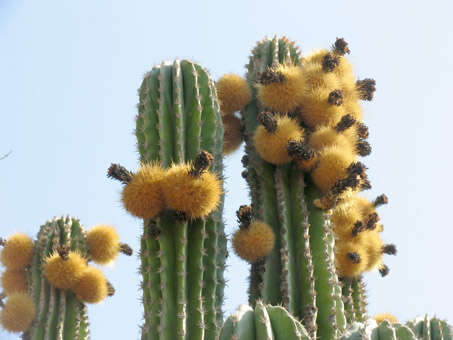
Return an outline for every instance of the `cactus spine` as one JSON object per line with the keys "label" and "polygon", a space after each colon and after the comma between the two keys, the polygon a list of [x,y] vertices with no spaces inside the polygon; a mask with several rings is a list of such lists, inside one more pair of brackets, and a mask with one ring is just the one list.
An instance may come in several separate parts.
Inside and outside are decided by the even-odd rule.
{"label": "cactus spine", "polygon": [[[221,309],[224,286],[223,274],[226,255],[226,240],[221,214],[223,202],[223,197],[215,210],[204,218],[188,218],[168,209],[162,212],[154,218],[144,220],[144,228],[141,244],[141,268],[143,279],[144,324],[142,328],[142,339],[214,339],[223,320]],[[177,61],[173,63],[165,63],[154,67],[145,77],[139,90],[138,116],[136,122],[136,133],[141,163],[158,163],[170,173],[175,166],[196,160],[202,150],[214,156],[210,171],[220,177],[222,172],[222,148],[223,128],[214,84],[208,74],[201,66],[186,60]],[[168,206],[175,202],[168,201]],[[167,188],[173,184],[169,181]]]}

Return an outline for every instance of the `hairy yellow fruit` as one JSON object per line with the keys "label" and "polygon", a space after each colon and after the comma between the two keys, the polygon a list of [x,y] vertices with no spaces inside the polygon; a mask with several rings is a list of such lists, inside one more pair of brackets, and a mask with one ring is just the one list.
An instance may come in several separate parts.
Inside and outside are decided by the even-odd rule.
{"label": "hairy yellow fruit", "polygon": [[221,182],[216,175],[206,170],[197,177],[191,174],[192,164],[175,164],[167,170],[166,175],[162,183],[162,191],[169,208],[176,211],[185,213],[189,219],[194,219],[207,216],[210,213],[218,206],[222,192]]}
{"label": "hairy yellow fruit", "polygon": [[372,317],[376,320],[377,324],[381,324],[383,321],[388,320],[391,324],[399,322],[397,318],[393,315],[389,313],[383,312],[385,313],[380,313]]}
{"label": "hairy yellow fruit", "polygon": [[90,256],[93,261],[99,264],[107,264],[115,260],[119,252],[120,247],[119,236],[115,229],[111,226],[103,225],[98,225],[89,230],[85,238],[88,250]]}
{"label": "hairy yellow fruit", "polygon": [[1,286],[5,294],[9,296],[15,293],[27,293],[28,289],[27,278],[27,273],[23,270],[16,270],[6,269],[2,274],[0,280]]}
{"label": "hairy yellow fruit", "polygon": [[253,137],[255,147],[260,157],[270,163],[279,165],[291,162],[292,158],[288,153],[288,145],[290,141],[303,141],[305,137],[304,130],[299,125],[297,121],[286,116],[276,116],[276,131],[270,132],[262,125],[258,126]]}
{"label": "hairy yellow fruit", "polygon": [[223,146],[223,154],[228,155],[238,150],[242,143],[244,139],[242,132],[242,124],[240,119],[233,114],[227,114],[222,116],[222,120],[224,129]]}
{"label": "hairy yellow fruit", "polygon": [[93,267],[87,267],[83,272],[77,284],[74,288],[74,292],[75,292],[78,299],[88,303],[93,303],[93,304],[102,302],[107,296],[108,292],[108,288],[107,281],[105,277],[102,272],[98,269]]}
{"label": "hairy yellow fruit", "polygon": [[275,236],[271,227],[264,222],[255,220],[251,222],[250,226],[247,228],[239,229],[234,233],[232,241],[234,252],[240,257],[249,263],[253,263],[260,259],[265,258],[273,249],[275,240]]}
{"label": "hairy yellow fruit", "polygon": [[50,257],[46,258],[44,268],[44,273],[49,283],[57,288],[66,290],[72,288],[76,285],[82,274],[87,267],[87,262],[79,253],[71,252],[67,255],[67,259],[64,260],[56,251]]}
{"label": "hairy yellow fruit", "polygon": [[2,328],[10,332],[24,332],[29,329],[35,317],[36,313],[36,308],[31,298],[25,294],[17,293],[9,296],[0,314],[0,324]]}
{"label": "hairy yellow fruit", "polygon": [[334,186],[337,181],[348,177],[348,169],[352,163],[356,161],[356,158],[354,154],[337,146],[333,146],[325,149],[319,154],[319,161],[315,169],[313,170],[312,175],[313,180],[317,187],[322,191],[328,191]]}
{"label": "hairy yellow fruit", "polygon": [[331,217],[331,222],[333,227],[333,231],[336,238],[345,241],[358,241],[361,237],[362,233],[354,234],[354,229],[355,223],[361,220],[361,215],[358,209],[354,206],[346,210],[338,209],[336,206],[333,210]]}
{"label": "hairy yellow fruit", "polygon": [[279,78],[279,81],[264,82],[264,83],[256,85],[258,97],[264,106],[276,112],[283,113],[292,112],[298,108],[302,100],[305,89],[304,79],[302,75],[302,69],[297,66],[282,66],[268,70],[268,72]]}
{"label": "hairy yellow fruit", "polygon": [[345,241],[347,242],[335,243],[335,257],[337,269],[337,274],[342,277],[346,277],[350,278],[357,277],[363,273],[367,269],[368,263],[368,255],[363,245],[359,243],[351,242]]}
{"label": "hairy yellow fruit", "polygon": [[16,270],[20,270],[25,268],[30,265],[33,257],[34,249],[34,243],[28,235],[20,233],[17,233],[8,238],[0,254],[0,261],[7,269]]}
{"label": "hairy yellow fruit", "polygon": [[239,76],[231,73],[223,76],[216,82],[216,88],[217,94],[220,104],[220,111],[226,114],[231,114],[235,112],[243,109],[251,102],[252,96],[250,88],[246,80]]}
{"label": "hairy yellow fruit", "polygon": [[124,188],[122,194],[122,200],[124,208],[131,214],[134,216],[145,219],[151,219],[158,215],[165,207],[166,203],[163,199],[161,183],[165,175],[165,173],[161,166],[157,164],[143,164],[137,172],[137,173],[133,175],[129,183]]}
{"label": "hairy yellow fruit", "polygon": [[333,128],[329,126],[324,126],[318,128],[310,135],[309,144],[314,150],[321,151],[328,147],[337,146],[344,150],[348,153],[355,153],[355,149],[354,145],[348,137],[341,133],[339,133]]}
{"label": "hairy yellow fruit", "polygon": [[316,153],[312,158],[308,160],[298,159],[295,160],[296,165],[299,170],[305,173],[308,173],[312,171],[316,166],[318,162],[318,156]]}
{"label": "hairy yellow fruit", "polygon": [[376,229],[372,231],[364,231],[364,242],[368,256],[369,261],[366,270],[371,271],[376,270],[381,268],[383,264],[383,254],[384,244]]}

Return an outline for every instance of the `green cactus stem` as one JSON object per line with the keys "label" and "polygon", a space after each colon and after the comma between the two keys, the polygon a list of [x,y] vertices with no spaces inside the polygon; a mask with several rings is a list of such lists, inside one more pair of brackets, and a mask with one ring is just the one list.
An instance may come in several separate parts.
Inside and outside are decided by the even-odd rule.
{"label": "green cactus stem", "polygon": [[[206,217],[187,220],[180,214],[166,210],[153,220],[144,220],[144,230],[141,242],[141,268],[143,279],[144,324],[142,328],[142,340],[161,339],[171,340],[180,339],[215,339],[218,329],[224,320],[221,309],[223,299],[224,281],[223,276],[226,254],[226,240],[221,213],[223,201],[216,210]],[[208,152],[215,157],[209,170],[221,178],[222,170],[222,150],[223,128],[214,84],[205,69],[199,65],[186,60],[176,61],[172,63],[167,62],[154,67],[145,77],[139,90],[139,101],[136,123],[136,133],[141,163],[158,162],[164,169],[174,164],[193,161],[202,150]]]}

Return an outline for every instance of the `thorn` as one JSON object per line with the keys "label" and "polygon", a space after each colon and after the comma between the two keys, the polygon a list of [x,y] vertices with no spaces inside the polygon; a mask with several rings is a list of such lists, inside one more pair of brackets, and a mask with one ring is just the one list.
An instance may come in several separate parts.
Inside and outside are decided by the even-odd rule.
{"label": "thorn", "polygon": [[328,102],[328,103],[332,105],[341,106],[343,103],[343,93],[341,90],[337,89],[336,89],[329,93]]}
{"label": "thorn", "polygon": [[322,68],[324,72],[332,72],[338,66],[340,61],[339,57],[334,56],[330,53],[327,53],[322,60]]}
{"label": "thorn", "polygon": [[118,164],[114,164],[112,163],[108,170],[107,177],[121,181],[123,184],[127,184],[131,181],[132,177],[132,173],[122,166]]}
{"label": "thorn", "polygon": [[358,122],[356,120],[352,115],[348,114],[342,117],[340,122],[335,126],[335,130],[339,133],[341,133],[343,132]]}
{"label": "thorn", "polygon": [[374,94],[376,90],[376,81],[373,79],[368,78],[361,80],[357,80],[356,85],[358,90],[360,94],[360,98],[363,100],[369,101],[373,100]]}
{"label": "thorn", "polygon": [[332,45],[331,50],[332,48],[332,53],[343,56],[343,55],[351,53],[348,47],[348,43],[342,38],[336,38],[336,40],[334,44]]}
{"label": "thorn", "polygon": [[388,197],[384,194],[379,195],[381,196],[376,197],[376,198],[372,203],[376,208],[382,205],[388,204]]}
{"label": "thorn", "polygon": [[383,248],[383,254],[394,255],[398,254],[397,253],[396,245],[392,244],[386,244]]}
{"label": "thorn", "polygon": [[263,111],[257,116],[257,120],[259,124],[263,125],[265,128],[269,133],[273,133],[276,131],[277,127],[277,120],[273,114],[274,113],[272,113],[268,111]]}

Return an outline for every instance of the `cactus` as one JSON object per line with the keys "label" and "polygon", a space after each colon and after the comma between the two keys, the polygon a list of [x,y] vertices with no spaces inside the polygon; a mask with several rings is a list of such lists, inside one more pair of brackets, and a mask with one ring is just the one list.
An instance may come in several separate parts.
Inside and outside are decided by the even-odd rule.
{"label": "cactus", "polygon": [[[254,307],[258,298],[271,305],[281,304],[295,317],[302,320],[311,338],[336,339],[346,327],[347,322],[366,320],[366,300],[361,276],[362,272],[378,268],[384,276],[389,271],[382,261],[382,254],[396,254],[395,245],[384,245],[379,236],[382,228],[375,208],[387,202],[385,195],[371,202],[356,194],[371,187],[365,172],[366,168],[357,158],[369,155],[371,148],[367,141],[368,129],[361,121],[363,113],[358,100],[372,100],[375,82],[371,79],[355,80],[349,62],[342,56],[350,51],[344,39],[337,39],[331,50],[319,50],[303,58],[295,45],[285,38],[275,38],[262,40],[253,50],[248,67],[247,79],[252,93],[252,101],[241,111],[246,145],[243,163],[246,169],[243,174],[250,188],[253,219],[269,225],[275,234],[275,245],[269,255],[252,262],[249,291],[249,304]],[[234,247],[239,255],[249,253],[242,248]],[[242,230],[238,230],[233,239],[233,245],[239,234]],[[237,91],[244,91],[237,85]]]}
{"label": "cactus", "polygon": [[142,166],[135,174],[115,164],[110,167],[108,176],[122,181],[125,185],[122,196],[123,205],[132,215],[145,219],[140,251],[144,312],[144,323],[142,327],[142,339],[215,339],[219,326],[223,323],[222,306],[224,283],[223,274],[226,255],[226,240],[221,214],[223,203],[221,183],[223,127],[214,83],[204,69],[199,65],[186,60],[166,62],[153,68],[145,77],[139,90],[139,101],[136,125],[136,133]]}
{"label": "cactus", "polygon": [[[100,270],[89,266],[88,260],[96,261],[100,256],[105,264],[114,259],[119,251],[131,255],[132,250],[125,244],[120,244],[114,228],[108,227],[108,234],[113,241],[109,240],[105,234],[95,236],[96,240],[86,241],[91,233],[86,234],[78,219],[63,217],[59,219],[55,218],[41,226],[36,241],[23,234],[15,234],[2,243],[4,247],[1,253],[0,260],[6,268],[2,275],[1,285],[7,298],[5,303],[1,302],[3,309],[0,315],[0,325],[9,332],[23,332],[23,339],[53,339],[72,340],[89,339],[89,325],[85,303],[98,303],[114,293],[113,288],[107,281]],[[103,225],[92,229],[104,230]],[[109,247],[107,254],[105,246]]]}

